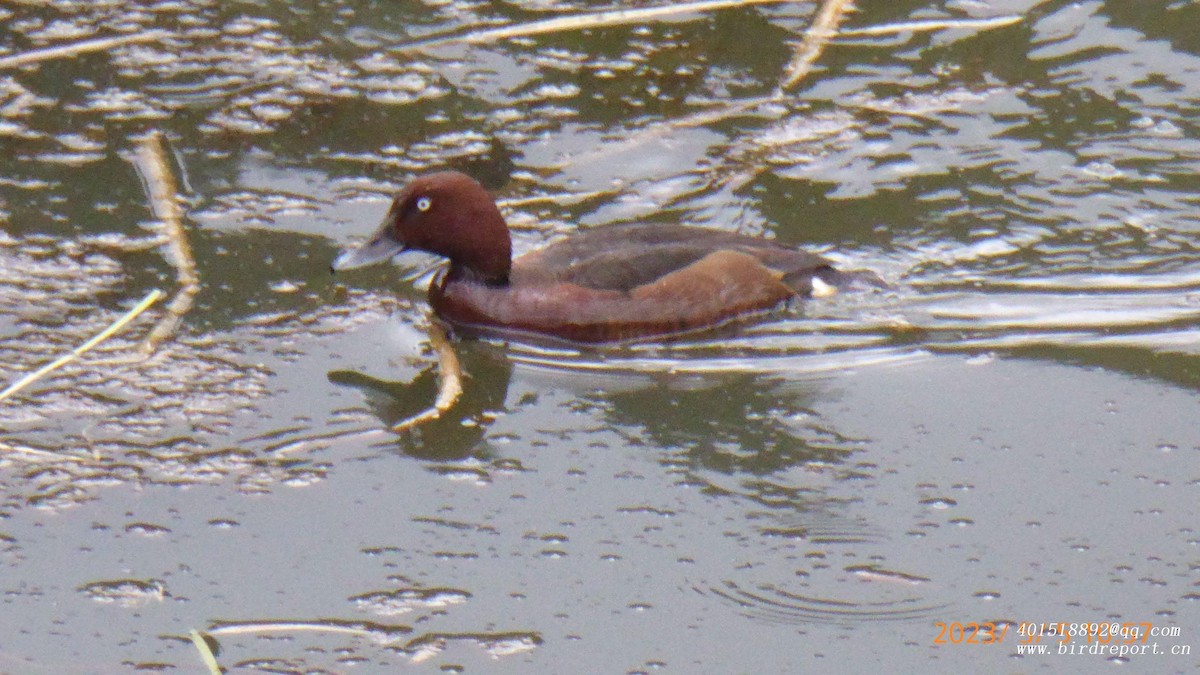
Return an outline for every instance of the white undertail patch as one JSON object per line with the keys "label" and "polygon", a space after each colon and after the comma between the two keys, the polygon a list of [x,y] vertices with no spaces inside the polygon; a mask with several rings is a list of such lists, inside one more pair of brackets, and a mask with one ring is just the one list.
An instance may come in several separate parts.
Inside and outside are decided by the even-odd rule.
{"label": "white undertail patch", "polygon": [[836,295],[838,291],[837,287],[826,282],[817,276],[813,276],[811,280],[812,291],[810,296],[820,298]]}

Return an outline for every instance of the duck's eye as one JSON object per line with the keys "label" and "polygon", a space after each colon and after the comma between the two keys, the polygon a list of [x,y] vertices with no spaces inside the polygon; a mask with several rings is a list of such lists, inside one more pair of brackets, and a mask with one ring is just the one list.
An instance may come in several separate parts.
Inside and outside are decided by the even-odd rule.
{"label": "duck's eye", "polygon": [[432,200],[428,197],[423,196],[418,199],[416,203],[416,206],[419,211],[424,212],[428,211],[432,205]]}

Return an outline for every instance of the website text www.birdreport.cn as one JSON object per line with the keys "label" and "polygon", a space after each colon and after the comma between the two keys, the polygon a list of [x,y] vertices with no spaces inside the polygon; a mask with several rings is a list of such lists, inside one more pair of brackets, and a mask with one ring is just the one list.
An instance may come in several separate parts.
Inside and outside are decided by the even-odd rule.
{"label": "website text www.birdreport.cn", "polygon": [[1191,645],[1177,642],[1182,636],[1181,626],[1157,626],[1150,622],[1111,622],[936,622],[934,645],[1001,645],[1007,643],[1014,646],[1016,655],[1087,655],[1124,658],[1139,656],[1187,656],[1191,654]]}

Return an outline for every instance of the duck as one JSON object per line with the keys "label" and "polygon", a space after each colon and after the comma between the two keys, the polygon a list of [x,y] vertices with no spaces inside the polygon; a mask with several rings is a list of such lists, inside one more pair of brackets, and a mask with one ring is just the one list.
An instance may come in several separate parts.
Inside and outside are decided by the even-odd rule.
{"label": "duck", "polygon": [[585,345],[663,340],[707,330],[774,310],[798,298],[829,295],[854,282],[878,277],[838,271],[828,259],[766,239],[728,231],[688,225],[624,223],[589,228],[513,259],[510,231],[492,195],[473,178],[452,170],[417,176],[398,192],[378,229],[365,242],[338,255],[330,266],[335,273],[386,261],[406,251],[423,251],[449,260],[432,281],[427,296],[434,315],[458,335]]}

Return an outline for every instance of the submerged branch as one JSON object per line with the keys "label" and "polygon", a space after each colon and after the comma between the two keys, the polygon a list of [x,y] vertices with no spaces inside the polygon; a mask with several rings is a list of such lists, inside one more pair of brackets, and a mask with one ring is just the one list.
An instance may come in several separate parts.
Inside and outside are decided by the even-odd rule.
{"label": "submerged branch", "polygon": [[429,331],[430,340],[438,358],[439,389],[434,404],[421,412],[393,425],[392,430],[397,433],[438,418],[452,408],[462,393],[462,370],[457,355],[444,327],[435,320],[431,320]]}

